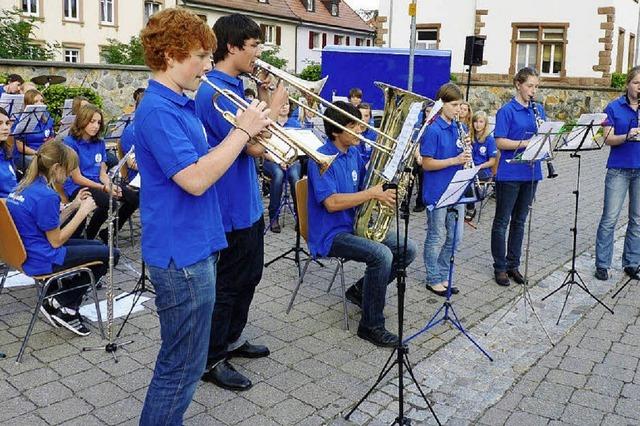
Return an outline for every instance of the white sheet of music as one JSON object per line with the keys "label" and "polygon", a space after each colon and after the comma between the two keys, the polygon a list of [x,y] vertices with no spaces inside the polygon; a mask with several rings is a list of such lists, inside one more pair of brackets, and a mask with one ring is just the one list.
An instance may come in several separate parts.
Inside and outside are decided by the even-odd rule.
{"label": "white sheet of music", "polygon": [[4,92],[0,97],[0,106],[7,111],[10,115],[15,114],[21,111],[23,107],[24,103],[24,94],[11,94]]}
{"label": "white sheet of music", "polygon": [[62,117],[65,117],[71,115],[72,113],[73,99],[66,99],[65,98],[64,103],[62,110]]}
{"label": "white sheet of music", "polygon": [[139,172],[135,177],[129,184],[129,186],[134,187],[140,189],[141,185],[141,181],[140,174]]}
{"label": "white sheet of music", "polygon": [[412,141],[412,137],[414,133],[414,129],[418,121],[419,115],[423,106],[423,102],[413,102],[405,120],[400,134],[397,139],[397,145],[395,146],[393,155],[391,159],[387,164],[382,174],[383,177],[389,181],[393,180],[401,162],[405,157],[407,150],[407,145]]}
{"label": "white sheet of music", "polygon": [[575,127],[566,135],[562,136],[562,144],[557,150],[568,150],[572,151],[578,148],[585,149],[601,146],[595,141],[598,137],[596,131],[595,133],[591,131],[586,136],[584,143],[580,145],[585,134],[590,129],[586,126],[592,123],[598,130],[602,128],[598,127],[607,119],[606,113],[587,113],[580,116],[576,124],[582,126]]}
{"label": "white sheet of music", "polygon": [[431,208],[441,208],[458,203],[470,181],[477,175],[480,169],[480,164],[472,168],[458,170],[435,206],[428,206]]}
{"label": "white sheet of music", "polygon": [[[316,152],[320,147],[324,145],[324,141],[319,137],[315,133],[312,129],[308,129],[284,128],[285,133],[302,142],[304,142],[305,146],[310,147]],[[298,149],[297,155],[306,155],[305,153]]]}
{"label": "white sheet of music", "polygon": [[12,134],[23,134],[34,133],[36,127],[38,123],[43,120],[44,115],[47,111],[46,105],[27,105],[17,119],[17,123],[15,128]]}
{"label": "white sheet of music", "polygon": [[[564,122],[556,121],[545,121],[539,126],[538,133],[531,138],[521,157],[521,161],[543,160],[549,156],[551,151],[550,141],[557,137],[556,133],[558,133],[564,124]],[[542,147],[539,146],[543,143]]]}

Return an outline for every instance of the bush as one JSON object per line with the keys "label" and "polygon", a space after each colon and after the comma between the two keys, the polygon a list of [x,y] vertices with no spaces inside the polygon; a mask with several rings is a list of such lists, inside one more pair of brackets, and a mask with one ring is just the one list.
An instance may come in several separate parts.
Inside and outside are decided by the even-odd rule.
{"label": "bush", "polygon": [[321,65],[316,63],[312,63],[304,68],[300,73],[299,76],[301,78],[308,81],[317,81],[321,79]]}
{"label": "bush", "polygon": [[136,36],[132,36],[129,43],[123,43],[115,39],[108,39],[109,45],[108,45],[102,49],[101,54],[106,62],[110,64],[135,65],[144,65],[144,56],[143,49],[140,38]]}
{"label": "bush", "polygon": [[84,96],[92,103],[101,108],[103,105],[103,100],[93,89],[86,87],[69,87],[61,85],[53,85],[42,91],[44,98],[52,117],[57,124],[61,117],[65,99],[69,99],[78,96]]}
{"label": "bush", "polygon": [[614,72],[612,75],[611,82],[611,87],[618,89],[624,89],[626,85],[626,81],[627,75],[623,73]]}
{"label": "bush", "polygon": [[280,69],[284,69],[288,61],[284,59],[277,56],[280,50],[280,46],[274,46],[269,48],[262,51],[260,57],[260,59],[275,67]]}
{"label": "bush", "polygon": [[458,80],[458,78],[456,74],[452,73],[450,73],[450,82],[452,82],[456,83]]}

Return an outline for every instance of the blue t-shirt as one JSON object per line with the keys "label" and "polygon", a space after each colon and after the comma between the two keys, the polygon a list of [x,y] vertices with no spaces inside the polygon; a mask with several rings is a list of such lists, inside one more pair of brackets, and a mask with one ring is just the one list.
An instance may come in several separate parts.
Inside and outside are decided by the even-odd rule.
{"label": "blue t-shirt", "polygon": [[[428,157],[439,160],[455,157],[461,153],[463,148],[459,139],[458,128],[454,122],[448,124],[440,115],[426,130],[420,144],[420,155],[423,157]],[[434,171],[424,171],[424,181],[422,197],[426,205],[435,205],[439,200],[457,171],[462,169],[463,165],[455,165]]]}
{"label": "blue t-shirt", "polygon": [[[532,108],[521,105],[514,97],[511,101],[501,107],[497,112],[494,133],[494,138],[506,138],[515,141],[528,140],[535,134],[537,130],[535,114]],[[532,178],[532,167],[528,164],[521,164],[507,163],[507,160],[511,160],[515,154],[519,154],[523,152],[524,148],[517,151],[513,150],[501,150],[498,168],[496,178],[497,181],[530,181]],[[533,167],[533,179],[537,181],[541,180],[542,176],[540,162],[536,161]],[[542,105],[536,104],[541,117],[544,120],[546,116]]]}
{"label": "blue t-shirt", "polygon": [[[46,122],[39,121],[36,125],[33,133],[21,135],[17,135],[16,138],[26,144],[26,146],[36,151],[48,138],[54,137],[54,122],[52,118],[48,118]],[[14,145],[14,157],[18,153],[17,146]],[[14,128],[18,124],[17,120],[14,124]]]}
{"label": "blue t-shirt", "polygon": [[12,192],[7,199],[7,207],[14,221],[25,248],[27,256],[22,268],[27,275],[40,275],[52,273],[54,265],[63,265],[66,252],[66,247],[53,248],[46,236],[46,232],[56,229],[60,224],[60,196],[46,182],[43,177],[38,177],[34,182],[18,194]]}
{"label": "blue t-shirt", "polygon": [[[362,141],[355,147],[357,148],[365,163],[365,164],[369,162],[372,152],[372,146]],[[366,131],[362,133],[362,136],[366,138],[375,142],[377,136],[375,132],[371,129],[367,129]]]}
{"label": "blue t-shirt", "polygon": [[[620,135],[627,134],[631,128],[638,127],[638,113],[631,108],[625,95],[609,103],[604,111],[607,115],[608,124],[614,128],[614,135]],[[636,141],[626,141],[620,145],[610,147],[610,152],[607,163],[607,168],[640,168],[640,142]]]}
{"label": "blue t-shirt", "polygon": [[6,151],[2,145],[0,145],[0,198],[6,198],[10,192],[14,190],[17,184],[17,182],[14,168],[13,167],[13,163],[11,158],[7,158]]}
{"label": "blue t-shirt", "polygon": [[197,161],[208,153],[209,147],[203,123],[196,117],[194,101],[173,91],[155,80],[150,80],[143,99],[137,108],[134,120],[136,131],[136,159],[141,177],[140,210],[142,229],[142,257],[148,265],[166,269],[172,260],[177,268],[182,268],[200,261],[227,246],[216,191],[213,185],[200,196],[194,196],[185,191],[172,179],[174,175]]}
{"label": "blue t-shirt", "polygon": [[284,128],[294,128],[298,129],[302,128],[302,127],[299,121],[292,115],[293,116],[288,117],[287,121],[281,126]]}
{"label": "blue t-shirt", "polygon": [[[263,207],[255,163],[255,159],[243,150],[216,184],[216,185],[225,232],[249,228],[263,215]],[[215,91],[209,84],[202,83],[197,92],[195,100],[196,106],[196,113],[205,125],[209,145],[214,148],[221,143],[233,128],[231,124],[224,119],[212,105],[212,101]],[[218,70],[213,70],[206,74],[208,79],[222,89],[228,89],[244,99],[244,87],[241,79],[230,76]],[[237,110],[226,98],[220,96],[217,100],[220,107],[235,114]]]}
{"label": "blue t-shirt", "polygon": [[[472,145],[472,156],[474,164],[477,166],[487,162],[491,158],[495,158],[497,155],[497,149],[495,139],[489,134],[482,143],[475,139]],[[492,173],[490,167],[479,170],[478,177],[483,179],[491,177]]]}
{"label": "blue t-shirt", "polygon": [[333,194],[354,193],[360,190],[365,174],[365,169],[363,160],[355,147],[351,147],[344,153],[338,150],[330,140],[317,150],[328,155],[339,154],[324,174],[320,174],[317,163],[308,161],[308,221],[310,225],[308,231],[309,235],[308,246],[313,256],[327,256],[336,235],[344,232],[353,233],[356,208],[352,208],[331,213],[325,208],[323,201]]}
{"label": "blue t-shirt", "polygon": [[[78,157],[80,173],[86,178],[100,184],[100,173],[102,164],[106,161],[106,146],[104,140],[100,139],[88,141],[76,138],[70,135],[64,138],[64,143],[71,148],[77,153]],[[64,191],[67,196],[71,196],[80,186],[74,182],[70,176],[64,183]]]}
{"label": "blue t-shirt", "polygon": [[[131,148],[135,146],[135,138],[136,138],[134,122],[132,120],[124,130],[121,136],[120,141],[121,148],[124,156],[129,152]],[[137,171],[132,169],[128,168],[128,181],[130,182],[138,175]]]}

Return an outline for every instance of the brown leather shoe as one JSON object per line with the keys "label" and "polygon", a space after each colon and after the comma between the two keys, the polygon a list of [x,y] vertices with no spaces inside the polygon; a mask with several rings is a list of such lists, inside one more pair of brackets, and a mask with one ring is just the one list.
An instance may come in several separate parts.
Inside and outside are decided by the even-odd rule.
{"label": "brown leather shoe", "polygon": [[525,280],[523,276],[518,269],[510,269],[512,270],[507,270],[507,276],[512,279],[518,284],[524,284]]}
{"label": "brown leather shoe", "polygon": [[510,281],[508,276],[506,272],[504,271],[494,271],[494,275],[496,283],[501,286],[505,286],[505,287],[510,285]]}

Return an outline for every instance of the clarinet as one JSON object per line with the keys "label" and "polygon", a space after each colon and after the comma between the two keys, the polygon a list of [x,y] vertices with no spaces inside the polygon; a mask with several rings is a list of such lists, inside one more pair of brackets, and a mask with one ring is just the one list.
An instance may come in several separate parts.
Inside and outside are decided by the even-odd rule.
{"label": "clarinet", "polygon": [[[536,102],[533,100],[532,96],[529,101],[530,108],[533,110],[535,118],[536,126],[537,131],[543,121],[544,121],[540,115]],[[551,179],[557,177],[558,175],[555,170],[555,169],[551,160],[547,160],[546,163],[548,171],[548,175],[547,178]]]}
{"label": "clarinet", "polygon": [[[469,138],[468,133],[464,129],[462,124],[456,116],[455,122],[457,127],[459,140],[463,146],[462,150],[470,155],[470,160],[466,162],[463,166],[464,169],[469,169],[475,167],[472,154],[472,142]],[[473,192],[475,197],[479,200],[484,198],[482,191],[480,189],[481,187],[479,178],[477,174],[476,175],[473,182]]]}

